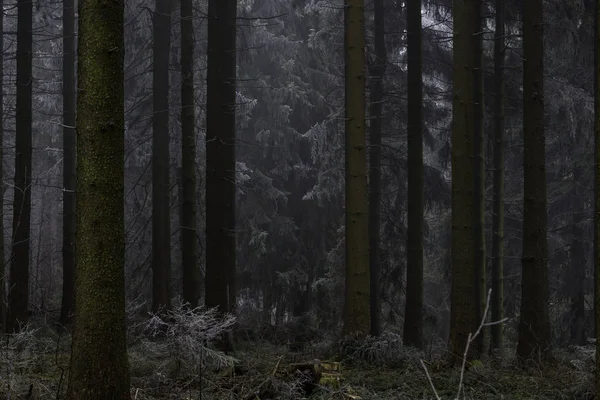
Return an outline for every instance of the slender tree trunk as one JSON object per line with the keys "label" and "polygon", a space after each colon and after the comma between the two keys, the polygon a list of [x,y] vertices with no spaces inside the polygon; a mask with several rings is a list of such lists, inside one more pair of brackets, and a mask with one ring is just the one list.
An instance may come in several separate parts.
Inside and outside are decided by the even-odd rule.
{"label": "slender tree trunk", "polygon": [[523,21],[523,49],[525,56],[523,66],[523,112],[525,116],[523,129],[524,155],[524,188],[522,278],[521,314],[517,352],[518,358],[522,360],[533,359],[547,359],[550,355],[550,336],[548,304],[547,235],[547,211],[545,153],[543,68],[543,33],[542,0],[529,0],[524,8]]}
{"label": "slender tree trunk", "polygon": [[356,334],[367,335],[370,330],[370,297],[368,213],[367,172],[365,122],[365,45],[364,0],[345,0],[344,17],[345,31],[344,38],[345,60],[345,184],[345,232],[346,254],[345,304],[343,314],[343,334]]}
{"label": "slender tree trunk", "polygon": [[[483,54],[483,29],[484,21],[482,13],[483,9],[483,2],[479,0],[476,9],[475,22],[474,71],[475,86],[474,100],[475,138],[474,142],[475,148],[474,168],[475,172],[475,185],[474,189],[475,199],[475,213],[474,217],[475,239],[475,280],[476,300],[479,306],[477,310],[477,321],[481,321],[484,316],[487,295],[486,290],[486,259],[485,236],[485,154],[484,115],[485,107],[484,103]],[[488,328],[484,328],[476,338],[473,344],[478,354],[485,354],[485,346]]]}
{"label": "slender tree trunk", "polygon": [[575,133],[575,137],[572,143],[571,155],[573,166],[573,176],[572,187],[570,195],[572,203],[571,209],[572,213],[571,238],[570,257],[571,267],[567,275],[567,282],[571,305],[570,343],[578,345],[585,345],[586,341],[585,318],[585,277],[587,260],[585,253],[582,224],[584,223],[585,209],[585,195],[582,189],[582,183],[584,175],[584,167],[581,162],[580,156],[583,143],[583,136],[580,126],[578,125]]}
{"label": "slender tree trunk", "polygon": [[153,182],[152,201],[152,239],[153,255],[152,259],[153,279],[153,299],[152,308],[154,312],[162,308],[170,309],[171,305],[171,244],[170,221],[170,196],[169,173],[170,162],[169,145],[169,70],[171,31],[171,0],[156,0],[153,18],[153,137],[152,178]]}
{"label": "slender tree trunk", "polygon": [[197,307],[200,294],[200,272],[197,253],[197,208],[195,167],[196,169],[196,142],[195,125],[194,82],[193,76],[194,68],[193,9],[192,0],[181,0],[181,88],[182,160],[181,176],[182,190],[182,216],[181,237],[183,273],[183,298],[192,308]]}
{"label": "slender tree trunk", "polygon": [[[596,354],[600,354],[600,340],[598,340],[598,334],[600,331],[600,2],[595,2],[594,25],[594,109],[595,113],[594,124],[594,134],[595,148],[594,154],[595,158],[594,173],[594,244],[593,246],[594,258],[594,335],[596,339]],[[600,357],[595,357],[595,392],[597,396],[600,395]]]}
{"label": "slender tree trunk", "polygon": [[370,289],[371,335],[380,336],[382,327],[381,322],[380,275],[380,217],[381,195],[381,145],[383,98],[383,80],[385,73],[387,61],[384,32],[384,9],[383,0],[374,0],[374,21],[375,55],[374,60],[369,67],[371,78],[370,103],[370,146],[369,211],[370,259]]}
{"label": "slender tree trunk", "polygon": [[75,0],[63,0],[63,7],[63,243],[62,247],[63,263],[63,282],[60,321],[63,325],[71,320],[75,311],[74,275],[75,267],[75,206],[76,196],[75,192],[76,174],[76,134],[75,130],[76,116],[75,37],[74,25],[75,21]]}
{"label": "slender tree trunk", "polygon": [[[504,0],[496,0],[496,26],[494,42],[494,73],[495,95],[495,125],[494,162],[493,184],[494,196],[492,262],[492,283],[491,318],[493,322],[501,321],[504,317],[504,289],[503,285],[504,279],[504,61],[505,55]],[[491,325],[491,338],[490,349],[496,356],[501,357],[503,344],[503,323]]]}
{"label": "slender tree trunk", "polygon": [[[3,125],[4,117],[3,89],[4,67],[4,18],[3,15],[0,19],[0,50],[0,332],[6,331],[6,322],[7,302],[6,291],[4,243],[4,171],[3,167],[4,157],[4,129]],[[3,10],[4,0],[0,0],[0,9]]]}
{"label": "slender tree trunk", "polygon": [[[476,21],[477,9],[480,5],[480,0],[454,0],[454,22],[453,99],[452,150],[452,267],[450,349],[451,355],[462,355],[466,348],[468,336],[477,330],[479,305],[474,277],[476,273],[475,246],[477,242],[474,225],[477,205],[474,197],[475,179],[474,161],[475,155],[475,105],[474,101],[475,85],[475,60],[473,56],[476,46]],[[468,358],[477,358],[479,347],[473,346],[469,354]],[[458,361],[462,358],[458,356],[451,361]]]}
{"label": "slender tree trunk", "polygon": [[28,322],[28,299],[30,234],[31,201],[32,137],[32,2],[28,0],[18,0],[17,55],[16,102],[15,179],[13,209],[13,238],[10,267],[9,305],[7,327],[8,332],[19,331],[22,325]]}
{"label": "slender tree trunk", "polygon": [[67,398],[71,400],[130,399],[130,382],[126,343],[125,313],[124,264],[125,243],[124,232],[124,73],[124,0],[79,0],[77,126],[77,151],[76,258],[77,262],[76,281],[76,312]]}
{"label": "slender tree trunk", "polygon": [[[571,193],[572,205],[571,247],[570,250],[571,267],[568,273],[568,287],[570,296],[572,321],[570,327],[570,340],[572,344],[581,345],[585,345],[586,340],[585,323],[585,272],[586,260],[583,239],[583,232],[582,227],[585,210],[584,200],[584,194],[581,189],[581,185],[583,174],[583,169],[580,161],[577,157],[577,152],[581,145],[578,139],[573,145],[573,155],[574,171],[573,188]],[[577,132],[577,136],[581,136],[581,132]]]}
{"label": "slender tree trunk", "polygon": [[422,39],[421,0],[409,0],[407,4],[407,20],[408,46],[407,50],[408,66],[408,180],[407,268],[406,301],[404,328],[404,343],[421,349],[422,346],[423,272],[423,221],[424,199],[423,156],[422,82]]}
{"label": "slender tree trunk", "polygon": [[[236,137],[235,121],[236,113],[236,32],[237,0],[209,0],[208,9],[207,111],[206,120],[207,127],[206,140],[206,257],[205,302],[207,307],[218,307],[223,312],[234,312],[236,297],[235,277],[236,273],[236,257],[235,208],[236,188],[235,183],[236,155],[235,141]],[[220,347],[228,351],[232,344],[230,336]]]}

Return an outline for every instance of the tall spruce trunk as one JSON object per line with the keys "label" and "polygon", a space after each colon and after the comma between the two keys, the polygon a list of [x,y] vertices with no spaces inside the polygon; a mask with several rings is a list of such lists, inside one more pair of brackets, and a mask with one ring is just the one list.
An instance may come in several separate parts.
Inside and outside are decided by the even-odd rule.
{"label": "tall spruce trunk", "polygon": [[[474,276],[476,293],[475,300],[478,304],[477,313],[477,321],[480,322],[484,317],[486,302],[486,259],[485,226],[485,150],[484,117],[485,108],[484,101],[484,74],[483,51],[483,28],[484,24],[483,13],[483,2],[479,0],[475,12],[475,43],[473,56],[474,74],[474,106],[475,132],[474,136],[475,156],[474,160],[475,180],[474,192],[475,196],[475,213],[474,217],[475,239],[475,272]],[[488,328],[484,327],[480,335],[475,338],[473,345],[479,355],[484,354]]]}
{"label": "tall spruce trunk", "polygon": [[18,12],[17,23],[17,53],[16,104],[15,175],[14,182],[12,242],[10,263],[9,308],[6,328],[10,332],[20,331],[21,327],[28,322],[30,235],[32,169],[32,2],[28,0],[18,0],[17,5]]}
{"label": "tall spruce trunk", "polygon": [[370,294],[368,208],[365,118],[365,41],[364,0],[345,0],[344,15],[345,85],[345,258],[345,302],[343,312],[343,333],[365,335],[370,332]]}
{"label": "tall spruce trunk", "polygon": [[124,234],[124,73],[124,0],[79,0],[78,56],[77,147],[76,261],[76,307],[75,326],[71,352],[70,372],[67,396],[68,400],[130,399],[130,382],[126,340],[124,270],[125,239]]}
{"label": "tall spruce trunk", "polygon": [[571,266],[567,273],[567,279],[570,302],[571,315],[570,332],[570,343],[576,345],[586,345],[585,314],[585,276],[587,260],[585,254],[585,249],[583,239],[583,231],[582,224],[584,223],[585,209],[585,195],[582,184],[584,176],[584,166],[582,165],[580,156],[583,143],[583,134],[578,126],[572,145],[573,181],[570,195],[572,204],[571,208],[572,216],[570,258]]}
{"label": "tall spruce trunk", "polygon": [[[236,195],[235,176],[236,160],[236,33],[237,0],[209,0],[208,7],[207,91],[206,138],[206,254],[205,302],[207,307],[219,307],[221,312],[234,312],[236,299],[236,287],[235,283],[236,265],[235,199]],[[220,343],[222,349],[229,350],[232,344],[230,337]]]}
{"label": "tall spruce trunk", "polygon": [[[475,176],[474,162],[475,156],[475,104],[474,100],[475,86],[475,60],[474,56],[476,45],[476,17],[480,4],[480,0],[454,0],[453,5],[454,9],[453,101],[452,144],[452,241],[451,245],[452,263],[450,347],[450,354],[455,355],[450,361],[459,362],[465,350],[469,335],[475,332],[478,325],[479,306],[475,281],[476,271],[475,248],[477,241],[475,233],[476,197],[474,196]],[[478,358],[478,346],[470,347],[468,358]]]}
{"label": "tall spruce trunk", "polygon": [[534,359],[543,360],[550,356],[550,334],[548,304],[549,298],[548,287],[547,248],[547,213],[544,116],[543,57],[543,0],[529,0],[524,8],[523,21],[523,51],[525,55],[523,66],[523,115],[525,115],[523,128],[524,162],[524,189],[522,275],[521,317],[518,332],[517,357],[522,360]]}
{"label": "tall spruce trunk", "polygon": [[375,52],[373,61],[369,66],[371,82],[369,108],[370,106],[370,125],[369,136],[370,142],[369,151],[369,225],[370,247],[370,289],[371,335],[380,336],[382,328],[381,322],[380,275],[380,260],[381,174],[381,145],[383,98],[383,80],[387,64],[387,57],[385,45],[384,7],[383,0],[374,0],[374,30]]}
{"label": "tall spruce trunk", "polygon": [[[593,263],[594,275],[594,336],[596,339],[596,354],[600,354],[600,340],[598,340],[598,334],[600,331],[600,2],[595,2],[594,23],[594,110],[595,114],[594,121],[594,210],[594,234],[593,255],[594,259]],[[595,357],[595,373],[594,377],[596,394],[600,393],[600,357]]]}
{"label": "tall spruce trunk", "polygon": [[407,4],[407,28],[408,40],[407,44],[408,74],[408,124],[408,213],[407,236],[407,268],[406,301],[404,328],[404,343],[419,348],[423,346],[422,335],[423,283],[423,222],[424,200],[423,151],[422,74],[422,39],[421,0],[409,0]]}
{"label": "tall spruce trunk", "polygon": [[75,311],[74,275],[75,269],[75,207],[76,195],[75,191],[76,175],[76,133],[75,129],[76,119],[76,88],[75,65],[76,58],[75,47],[75,0],[63,0],[63,131],[63,242],[62,246],[63,264],[63,276],[62,299],[60,317],[60,321],[63,325],[71,321]]}
{"label": "tall spruce trunk", "polygon": [[[6,295],[6,281],[5,277],[6,273],[5,264],[4,241],[4,192],[5,188],[4,183],[4,171],[3,167],[4,157],[4,128],[3,124],[4,118],[4,98],[3,94],[4,62],[4,52],[0,50],[0,332],[6,331],[6,314],[7,310],[6,305],[7,300]],[[4,49],[4,16],[0,17],[0,49]],[[0,9],[3,9],[4,0],[0,0]]]}
{"label": "tall spruce trunk", "polygon": [[196,148],[194,86],[193,72],[194,68],[193,5],[192,0],[180,0],[181,32],[181,125],[182,134],[181,143],[182,148],[181,187],[181,242],[183,285],[183,299],[193,308],[197,307],[200,294],[200,272],[197,253],[197,225],[196,170]]}
{"label": "tall spruce trunk", "polygon": [[169,309],[171,305],[171,241],[170,218],[170,195],[169,172],[170,167],[169,138],[169,70],[171,31],[171,0],[156,0],[153,19],[153,133],[152,180],[153,184],[152,197],[152,265],[153,275],[152,306],[153,311],[157,311],[162,308]]}
{"label": "tall spruce trunk", "polygon": [[[494,41],[494,84],[495,88],[494,115],[494,157],[493,188],[494,198],[493,202],[492,251],[492,283],[491,316],[492,322],[497,322],[504,319],[504,219],[504,84],[505,33],[504,24],[504,0],[496,0],[496,12],[495,19],[496,25]],[[502,356],[503,340],[503,323],[498,323],[491,326],[490,352],[498,357]]]}

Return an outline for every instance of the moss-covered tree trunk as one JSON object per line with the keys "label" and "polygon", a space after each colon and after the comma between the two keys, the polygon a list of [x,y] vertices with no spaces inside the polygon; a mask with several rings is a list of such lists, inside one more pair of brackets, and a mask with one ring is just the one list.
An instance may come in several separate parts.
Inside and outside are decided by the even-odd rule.
{"label": "moss-covered tree trunk", "polygon": [[153,17],[153,132],[152,181],[153,185],[152,196],[152,266],[153,273],[152,306],[153,312],[163,308],[169,309],[171,305],[171,250],[169,169],[170,165],[169,142],[169,70],[171,35],[171,0],[156,0]]}
{"label": "moss-covered tree trunk", "polygon": [[[4,132],[2,120],[4,121],[3,85],[4,69],[4,52],[0,50],[0,183],[0,233],[0,260],[0,331],[5,332],[6,314],[7,311],[6,306],[6,291],[4,245],[4,197],[3,163],[4,157]],[[0,49],[4,49],[4,29],[3,18],[0,18]],[[0,0],[0,9],[3,9],[4,0]]]}
{"label": "moss-covered tree trunk", "polygon": [[[205,304],[209,307],[218,307],[223,312],[232,312],[235,306],[236,292],[235,280],[236,270],[235,196],[236,140],[235,124],[236,110],[236,30],[237,0],[209,0],[208,7],[207,89],[206,176],[206,279]],[[231,346],[230,340],[225,340],[221,347],[226,350]]]}
{"label": "moss-covered tree trunk", "polygon": [[[0,183],[0,257],[0,332],[5,332],[6,314],[6,292],[4,244],[4,196],[4,182],[3,177],[4,171],[3,167],[4,153],[4,131],[3,127],[4,115],[3,91],[4,63],[4,52],[0,50]],[[0,49],[4,49],[4,29],[3,18],[0,18]],[[0,0],[0,9],[3,9],[4,0]]]}
{"label": "moss-covered tree trunk", "polygon": [[76,114],[75,39],[74,25],[75,21],[75,0],[63,0],[63,7],[63,135],[63,242],[62,246],[63,264],[63,280],[60,322],[64,325],[72,319],[75,311],[74,275],[75,269],[75,205],[76,159],[76,134],[75,130]]}
{"label": "moss-covered tree trunk", "polygon": [[32,2],[28,0],[18,0],[17,35],[16,111],[15,168],[13,210],[12,248],[10,262],[9,306],[7,324],[8,332],[18,331],[28,320],[28,300],[30,236],[32,157]]}
{"label": "moss-covered tree trunk", "polygon": [[[598,340],[598,334],[600,331],[600,2],[596,2],[594,16],[594,75],[594,109],[595,113],[594,124],[594,139],[595,143],[594,156],[594,227],[593,263],[594,275],[594,335],[596,338],[596,354],[600,354],[600,340]],[[600,357],[595,357],[595,393],[600,395]]]}
{"label": "moss-covered tree trunk", "polygon": [[409,346],[422,347],[423,272],[423,218],[424,202],[423,153],[422,85],[422,39],[421,0],[409,0],[407,4],[407,26],[408,40],[407,44],[408,74],[408,158],[408,213],[407,236],[407,271],[406,302],[404,328],[404,342]]}
{"label": "moss-covered tree trunk", "polygon": [[382,327],[381,322],[380,275],[380,247],[381,169],[381,143],[383,99],[383,80],[387,64],[387,57],[385,45],[384,5],[382,0],[373,0],[374,14],[373,28],[375,47],[375,53],[372,61],[369,66],[371,85],[369,106],[370,110],[369,149],[369,225],[370,247],[370,289],[371,335],[380,336]]}
{"label": "moss-covered tree trunk", "polygon": [[[474,217],[475,239],[475,279],[476,301],[479,306],[477,310],[477,321],[481,322],[485,309],[486,297],[486,254],[485,231],[485,176],[485,150],[484,117],[485,108],[484,101],[483,25],[484,21],[482,13],[483,9],[483,2],[479,0],[475,10],[475,43],[473,57],[474,71],[474,106],[475,132],[474,136],[475,154],[474,162],[475,178],[475,213]],[[484,328],[481,333],[476,337],[473,345],[477,354],[484,354],[488,328]]]}
{"label": "moss-covered tree trunk", "polygon": [[[475,91],[474,56],[476,41],[476,21],[477,9],[480,5],[480,0],[454,0],[453,5],[454,14],[453,95],[452,150],[452,240],[451,244],[452,264],[450,348],[451,354],[458,355],[457,360],[461,358],[467,344],[469,334],[476,331],[478,323],[479,305],[475,283],[476,265],[475,255],[476,231],[474,224],[476,220],[475,174],[474,164],[475,152],[475,112],[474,95]],[[478,357],[478,347],[472,347],[468,357]]]}
{"label": "moss-covered tree trunk", "polygon": [[181,223],[181,242],[183,285],[183,298],[192,308],[197,307],[200,294],[200,272],[197,254],[197,209],[196,186],[196,149],[194,87],[193,71],[194,67],[193,8],[192,0],[180,0],[181,32],[181,125],[182,134],[181,143],[182,148],[181,187],[182,196],[181,203],[182,208]]}
{"label": "moss-covered tree trunk", "polygon": [[366,145],[365,123],[365,43],[364,0],[345,0],[344,15],[345,87],[345,262],[345,302],[343,314],[343,334],[368,334],[370,329],[370,292],[368,214]]}
{"label": "moss-covered tree trunk", "polygon": [[[496,24],[494,42],[494,136],[494,157],[493,188],[494,198],[493,202],[492,243],[492,283],[491,318],[493,322],[501,321],[504,317],[504,288],[503,284],[504,280],[504,128],[504,61],[505,55],[504,0],[496,0],[496,11],[495,20]],[[501,357],[503,342],[503,324],[496,324],[491,326],[490,352]]]}
{"label": "moss-covered tree trunk", "polygon": [[71,400],[130,399],[130,383],[126,343],[125,316],[124,271],[124,111],[123,65],[124,57],[123,33],[124,0],[79,0],[78,56],[77,145],[76,261],[76,312],[67,398]]}
{"label": "moss-covered tree trunk", "polygon": [[[600,1],[597,0],[594,15],[594,121],[594,337],[596,337],[596,354],[600,354],[600,340],[598,340],[598,334],[600,331]],[[596,357],[596,367],[594,377],[594,383],[596,395],[600,395],[600,357]]]}
{"label": "moss-covered tree trunk", "polygon": [[524,163],[524,203],[523,216],[522,291],[517,355],[521,360],[534,359],[546,359],[550,354],[550,335],[548,305],[549,297],[548,288],[547,249],[547,214],[544,115],[543,60],[543,23],[542,0],[528,0],[523,13],[523,49],[524,53],[523,72],[523,108],[524,122],[523,127]]}

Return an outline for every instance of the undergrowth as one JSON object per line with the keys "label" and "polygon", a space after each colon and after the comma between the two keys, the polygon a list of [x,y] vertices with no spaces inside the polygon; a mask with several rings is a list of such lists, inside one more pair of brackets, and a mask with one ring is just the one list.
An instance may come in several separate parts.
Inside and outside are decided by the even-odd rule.
{"label": "undergrowth", "polygon": [[[454,399],[461,380],[460,369],[447,367],[442,358],[445,348],[430,350],[426,353],[403,345],[400,335],[388,332],[378,338],[336,340],[324,338],[303,347],[302,351],[291,351],[289,344],[273,343],[266,340],[238,341],[234,353],[226,355],[213,348],[211,342],[235,323],[232,317],[222,317],[210,310],[191,310],[179,305],[171,312],[147,315],[143,318],[129,319],[129,352],[132,381],[132,400],[183,399],[237,400],[298,399],[367,399],[379,400]],[[512,359],[494,360],[477,360],[465,366],[461,399],[513,399],[550,400],[555,399],[588,400],[593,398],[594,344],[555,351],[555,362],[546,366],[529,365],[525,368],[517,367]],[[32,324],[20,334],[4,336],[0,345],[0,398],[63,399],[68,375],[70,338],[43,324]],[[323,386],[315,385],[315,377],[297,366],[318,361],[338,361],[343,366],[339,384]],[[431,376],[430,384],[422,365]]]}

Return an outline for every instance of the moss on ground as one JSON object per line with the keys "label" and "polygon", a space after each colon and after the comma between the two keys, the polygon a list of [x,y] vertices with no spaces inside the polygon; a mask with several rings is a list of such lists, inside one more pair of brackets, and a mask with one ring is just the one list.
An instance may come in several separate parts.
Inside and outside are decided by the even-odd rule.
{"label": "moss on ground", "polygon": [[[369,362],[355,355],[334,357],[332,351],[321,346],[309,348],[304,353],[292,352],[285,347],[259,342],[238,343],[234,357],[237,361],[235,368],[206,369],[201,371],[174,358],[153,357],[146,346],[131,347],[129,352],[132,377],[132,393],[137,400],[180,399],[193,399],[202,398],[214,400],[325,399],[406,400],[436,399],[419,359],[426,357],[412,349],[398,348],[385,350],[388,355],[394,352],[395,356],[382,360],[367,353]],[[473,363],[464,374],[464,399],[488,400],[551,400],[555,399],[588,400],[593,398],[592,365],[588,363],[586,369],[576,369],[571,360],[544,367],[531,365],[526,368],[515,367],[509,360],[494,364],[486,361]],[[19,361],[19,368],[12,368],[10,379],[13,395],[26,395],[32,387],[32,399],[55,399],[57,392],[63,392],[68,373],[68,347],[43,346],[34,349],[25,355],[11,354],[12,361]],[[309,377],[295,371],[294,365],[335,358],[342,363],[342,379],[339,384],[312,388],[313,392],[308,397],[304,391],[311,386]],[[432,362],[425,362],[440,399],[455,399],[460,378],[460,371],[446,366],[433,356]],[[5,394],[1,388],[0,397]]]}

